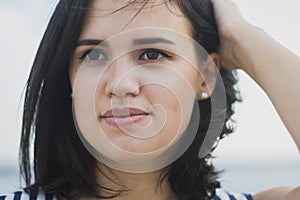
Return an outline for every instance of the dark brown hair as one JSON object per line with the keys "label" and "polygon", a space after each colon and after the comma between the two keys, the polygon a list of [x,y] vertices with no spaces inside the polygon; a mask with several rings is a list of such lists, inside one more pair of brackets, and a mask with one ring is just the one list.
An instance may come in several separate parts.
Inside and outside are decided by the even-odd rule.
{"label": "dark brown hair", "polygon": [[[68,72],[70,60],[81,32],[82,27],[90,6],[91,0],[60,0],[50,20],[36,55],[27,83],[25,98],[20,151],[20,167],[26,183],[26,191],[33,194],[41,190],[48,194],[64,196],[68,199],[74,199],[84,196],[104,198],[110,198],[106,196],[99,196],[101,190],[111,194],[110,197],[118,196],[123,191],[116,191],[102,186],[96,181],[95,173],[97,169],[96,160],[85,148],[78,135],[73,121],[71,91]],[[215,189],[221,185],[217,180],[217,173],[214,168],[209,162],[210,154],[200,160],[198,153],[210,121],[210,99],[199,102],[201,117],[197,135],[191,146],[180,158],[170,165],[167,171],[162,175],[162,179],[167,178],[172,189],[181,200],[196,199],[210,199],[215,193]],[[206,49],[208,53],[217,52],[219,45],[219,37],[211,3],[207,0],[169,0],[165,2],[177,6],[188,19],[192,25],[193,38]],[[227,108],[226,121],[220,139],[233,131],[229,122],[233,112],[232,104],[240,99],[235,86],[237,79],[233,72],[220,70],[226,90]],[[30,157],[30,152],[33,147],[33,158]],[[130,3],[142,2],[135,0]],[[71,193],[76,190],[76,194]],[[33,168],[33,177],[31,172]]]}

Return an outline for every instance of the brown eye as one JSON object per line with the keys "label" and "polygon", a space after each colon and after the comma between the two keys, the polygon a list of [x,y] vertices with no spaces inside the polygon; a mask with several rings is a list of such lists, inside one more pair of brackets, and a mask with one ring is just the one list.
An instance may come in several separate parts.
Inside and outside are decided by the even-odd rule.
{"label": "brown eye", "polygon": [[148,51],[146,54],[147,58],[151,60],[153,59],[157,59],[159,56],[159,52],[158,51],[150,50],[152,51]]}
{"label": "brown eye", "polygon": [[156,49],[148,49],[146,50],[145,50],[139,58],[141,60],[148,60],[152,61],[154,60],[158,60],[165,57],[168,58],[172,57],[161,51]]}

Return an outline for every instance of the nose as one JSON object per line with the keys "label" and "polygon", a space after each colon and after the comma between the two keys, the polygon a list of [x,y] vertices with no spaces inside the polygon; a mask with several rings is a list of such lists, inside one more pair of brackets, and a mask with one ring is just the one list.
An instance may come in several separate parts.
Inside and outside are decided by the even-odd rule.
{"label": "nose", "polygon": [[108,67],[105,74],[105,92],[106,96],[110,97],[110,98],[114,96],[117,97],[127,97],[125,96],[133,97],[138,95],[140,91],[139,90],[139,84],[137,74],[134,69],[134,63],[130,61],[130,60],[129,56],[124,55],[116,60],[111,64]]}

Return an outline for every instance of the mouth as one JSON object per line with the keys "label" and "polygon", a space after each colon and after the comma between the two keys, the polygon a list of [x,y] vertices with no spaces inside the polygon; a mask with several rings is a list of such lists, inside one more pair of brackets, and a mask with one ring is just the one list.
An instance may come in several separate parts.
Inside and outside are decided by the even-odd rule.
{"label": "mouth", "polygon": [[101,114],[100,118],[104,119],[106,123],[107,123],[110,125],[119,127],[122,126],[129,126],[133,124],[137,123],[148,117],[151,114],[148,112],[138,108],[129,107],[125,107],[123,108],[117,108],[111,109],[106,111]]}

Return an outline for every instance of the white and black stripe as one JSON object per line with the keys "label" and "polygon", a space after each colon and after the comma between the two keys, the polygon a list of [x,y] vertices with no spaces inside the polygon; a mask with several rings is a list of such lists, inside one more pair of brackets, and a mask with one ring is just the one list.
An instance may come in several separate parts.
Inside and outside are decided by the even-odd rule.
{"label": "white and black stripe", "polygon": [[58,200],[52,195],[45,195],[44,193],[40,193],[35,195],[28,195],[30,194],[23,192],[25,191],[19,191],[12,193],[12,194],[0,196],[0,200]]}
{"label": "white and black stripe", "polygon": [[[25,191],[18,191],[8,195],[6,195],[0,196],[0,200],[58,200],[52,195],[46,195],[43,193],[42,192],[36,195],[28,195],[30,194],[23,192]],[[236,193],[230,193],[226,191],[218,189],[216,192],[216,195],[213,200],[252,200],[252,196],[250,194]]]}

